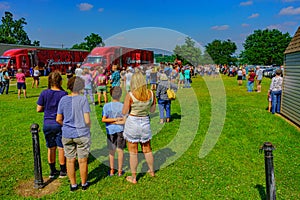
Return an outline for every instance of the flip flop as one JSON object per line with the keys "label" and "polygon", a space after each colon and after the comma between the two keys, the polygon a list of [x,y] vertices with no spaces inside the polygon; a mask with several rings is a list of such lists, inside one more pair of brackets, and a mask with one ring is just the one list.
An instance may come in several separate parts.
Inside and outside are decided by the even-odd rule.
{"label": "flip flop", "polygon": [[131,176],[127,176],[126,179],[127,181],[133,184],[137,184],[137,181],[135,180],[136,179]]}

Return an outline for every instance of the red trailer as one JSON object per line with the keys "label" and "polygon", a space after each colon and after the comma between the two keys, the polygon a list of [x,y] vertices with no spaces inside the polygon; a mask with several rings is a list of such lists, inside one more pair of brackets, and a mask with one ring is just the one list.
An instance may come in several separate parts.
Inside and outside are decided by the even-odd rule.
{"label": "red trailer", "polygon": [[13,66],[15,70],[19,69],[19,68],[23,69],[24,73],[28,76],[30,75],[29,71],[30,67],[38,66],[40,70],[49,69],[49,67],[51,71],[59,71],[65,74],[67,68],[71,65],[74,69],[77,64],[81,64],[85,58],[90,52],[83,50],[59,49],[46,48],[42,48],[36,47],[38,48],[25,48],[11,49],[4,52],[2,56],[0,56],[0,67],[7,66],[9,69]]}
{"label": "red trailer", "polygon": [[125,69],[130,66],[134,68],[135,67],[145,64],[153,64],[154,60],[154,55],[153,51],[146,50],[140,49],[130,48],[118,46],[108,46],[106,47],[98,47],[94,48],[86,58],[81,66],[83,68],[87,68],[101,66],[105,67],[109,70],[112,65],[118,65],[119,68],[125,68]]}

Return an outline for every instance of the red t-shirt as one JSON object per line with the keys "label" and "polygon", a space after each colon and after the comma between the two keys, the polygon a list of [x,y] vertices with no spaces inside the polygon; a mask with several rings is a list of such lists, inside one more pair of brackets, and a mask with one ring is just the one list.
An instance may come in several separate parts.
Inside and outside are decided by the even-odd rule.
{"label": "red t-shirt", "polygon": [[250,72],[248,80],[250,81],[254,81],[256,74],[254,72]]}
{"label": "red t-shirt", "polygon": [[24,83],[25,81],[25,74],[23,73],[17,73],[16,75],[16,79],[18,83]]}

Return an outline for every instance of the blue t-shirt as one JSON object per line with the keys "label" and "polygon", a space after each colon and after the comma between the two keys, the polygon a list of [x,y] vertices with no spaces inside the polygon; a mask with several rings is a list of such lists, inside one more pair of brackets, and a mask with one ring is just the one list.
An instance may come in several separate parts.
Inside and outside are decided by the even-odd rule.
{"label": "blue t-shirt", "polygon": [[[103,108],[102,115],[103,116],[104,116],[107,118],[121,118],[123,117],[122,110],[123,107],[123,103],[117,102],[109,102],[111,103],[106,103]],[[120,132],[123,132],[124,128],[124,125],[115,124],[107,123],[106,124],[106,130],[107,134],[112,134]]]}
{"label": "blue t-shirt", "polygon": [[91,137],[90,136],[90,128],[86,124],[84,118],[84,113],[90,113],[90,109],[88,101],[86,97],[84,96],[79,95],[77,96],[64,96],[59,103],[58,107],[57,114],[62,114],[63,116],[62,136],[66,138]]}
{"label": "blue t-shirt", "polygon": [[121,79],[119,71],[115,71],[112,75],[111,78],[112,84],[111,82],[112,87],[116,86],[120,86],[120,79]]}
{"label": "blue t-shirt", "polygon": [[185,79],[190,79],[190,70],[188,69],[187,68],[184,72]]}
{"label": "blue t-shirt", "polygon": [[63,96],[67,95],[68,93],[65,91],[59,90],[55,90],[47,89],[43,91],[42,91],[37,102],[38,105],[44,107],[44,124],[57,124],[56,119],[57,110],[59,102]]}

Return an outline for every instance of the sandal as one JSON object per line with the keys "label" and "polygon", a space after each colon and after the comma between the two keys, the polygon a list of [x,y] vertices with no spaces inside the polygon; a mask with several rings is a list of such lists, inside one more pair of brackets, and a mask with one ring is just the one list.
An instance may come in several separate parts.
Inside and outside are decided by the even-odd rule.
{"label": "sandal", "polygon": [[147,172],[151,177],[155,177],[155,172],[151,172],[149,169]]}
{"label": "sandal", "polygon": [[119,177],[125,174],[125,171],[123,170],[120,172],[119,170],[118,175]]}
{"label": "sandal", "polygon": [[114,170],[113,169],[111,170],[108,171],[108,176],[114,176]]}
{"label": "sandal", "polygon": [[127,181],[133,184],[137,184],[137,183],[136,179],[132,176],[127,176],[126,179]]}

